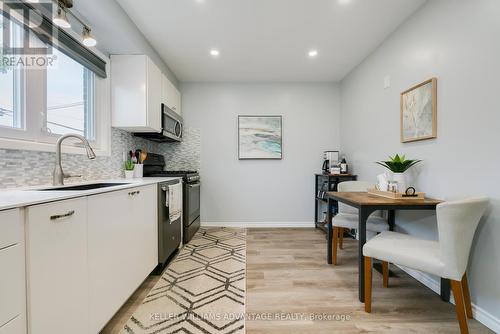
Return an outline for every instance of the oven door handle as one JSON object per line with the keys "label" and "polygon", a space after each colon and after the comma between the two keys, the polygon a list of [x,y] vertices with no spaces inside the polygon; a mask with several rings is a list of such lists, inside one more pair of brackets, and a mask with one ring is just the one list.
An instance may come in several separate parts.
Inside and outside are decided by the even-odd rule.
{"label": "oven door handle", "polygon": [[161,186],[162,191],[168,192],[169,188],[168,190],[168,186]]}
{"label": "oven door handle", "polygon": [[188,187],[191,188],[199,188],[201,184],[199,183],[195,183],[197,184],[188,184]]}

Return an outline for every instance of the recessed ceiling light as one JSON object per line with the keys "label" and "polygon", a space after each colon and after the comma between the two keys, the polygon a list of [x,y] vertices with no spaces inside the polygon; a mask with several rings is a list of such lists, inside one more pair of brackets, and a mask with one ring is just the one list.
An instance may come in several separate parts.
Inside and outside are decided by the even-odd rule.
{"label": "recessed ceiling light", "polygon": [[218,57],[220,53],[219,50],[215,49],[211,49],[210,51],[210,55],[216,57],[217,55]]}
{"label": "recessed ceiling light", "polygon": [[311,50],[308,52],[308,56],[312,58],[316,57],[318,55],[318,51],[316,50]]}
{"label": "recessed ceiling light", "polygon": [[341,5],[346,5],[352,2],[350,1],[352,0],[338,0],[338,3]]}

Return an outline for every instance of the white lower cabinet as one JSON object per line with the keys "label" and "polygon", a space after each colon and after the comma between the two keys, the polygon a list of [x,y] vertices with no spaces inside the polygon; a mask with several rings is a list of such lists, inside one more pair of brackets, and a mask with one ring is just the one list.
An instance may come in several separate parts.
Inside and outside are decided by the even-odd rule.
{"label": "white lower cabinet", "polygon": [[39,205],[31,206],[26,209],[27,249],[28,298],[29,332],[33,334],[56,334],[60,333],[89,334],[88,322],[88,272],[87,249],[87,197]]}
{"label": "white lower cabinet", "polygon": [[[26,334],[26,326],[21,328],[26,315],[17,312],[26,305],[16,305],[17,301],[26,301],[24,294],[21,299],[19,295],[27,282],[28,304],[28,333],[33,334],[97,334],[158,264],[157,203],[157,188],[156,184],[27,207],[25,211],[26,219],[26,256],[24,252],[24,244],[15,244],[0,250],[0,264],[2,271],[0,288],[7,286],[12,287],[0,298],[0,321],[5,321],[5,329],[0,322],[0,334]],[[0,227],[8,228],[9,235],[15,235],[15,226],[1,222]],[[27,281],[24,279],[24,262],[26,257]],[[5,238],[0,238],[0,242],[13,243]],[[8,269],[4,276],[3,266]]]}
{"label": "white lower cabinet", "polygon": [[0,334],[26,334],[26,291],[25,268],[24,222],[21,209],[13,209],[0,212],[0,314]]}
{"label": "white lower cabinet", "polygon": [[88,197],[88,242],[90,322],[90,333],[98,333],[157,265],[158,261],[157,208],[157,185],[149,185],[141,187],[96,195]]}

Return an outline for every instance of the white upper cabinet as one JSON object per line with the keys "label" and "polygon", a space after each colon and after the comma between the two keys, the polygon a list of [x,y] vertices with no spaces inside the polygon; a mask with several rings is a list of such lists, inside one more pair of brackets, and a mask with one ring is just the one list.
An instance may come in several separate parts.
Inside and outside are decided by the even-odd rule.
{"label": "white upper cabinet", "polygon": [[111,55],[111,88],[112,110],[112,126],[133,132],[161,132],[161,105],[163,98],[163,75],[159,68],[154,64],[150,58],[145,55]]}
{"label": "white upper cabinet", "polygon": [[169,108],[181,116],[181,94],[177,88],[171,83],[164,74],[162,77],[162,102]]}

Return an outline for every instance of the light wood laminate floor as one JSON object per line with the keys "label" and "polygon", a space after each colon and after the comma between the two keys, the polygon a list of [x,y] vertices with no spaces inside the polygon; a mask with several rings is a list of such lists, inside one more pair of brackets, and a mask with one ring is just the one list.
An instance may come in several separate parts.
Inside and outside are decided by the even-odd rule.
{"label": "light wood laminate floor", "polygon": [[[255,318],[246,321],[246,333],[251,334],[264,333],[268,334],[279,333],[406,333],[459,333],[458,323],[456,319],[454,305],[442,302],[439,296],[403,272],[391,266],[397,272],[398,278],[390,278],[388,289],[382,288],[381,275],[374,271],[372,313],[367,315],[357,297],[357,241],[344,239],[344,249],[339,252],[339,266],[326,265],[326,242],[324,234],[315,229],[249,229],[247,236],[247,284],[246,311],[249,316]],[[108,324],[101,333],[118,333],[148,292],[158,280],[159,276],[150,276]],[[473,319],[469,324],[470,333],[494,333]],[[311,313],[317,316],[341,317],[348,320],[310,320]],[[261,320],[267,316],[284,318],[279,320]]]}
{"label": "light wood laminate floor", "polygon": [[[398,278],[390,278],[388,290],[382,287],[382,276],[375,271],[373,275],[373,287],[372,314],[364,313],[363,304],[358,301],[357,262],[357,241],[350,239],[344,241],[344,249],[339,252],[340,265],[335,266],[326,264],[326,242],[324,234],[315,229],[251,229],[247,235],[247,291],[246,312],[250,314],[266,312],[273,313],[293,313],[341,315],[350,317],[345,321],[309,321],[246,321],[246,329],[248,334],[265,333],[405,333],[458,333],[459,329],[455,313],[454,305],[442,302],[439,296],[400,270],[396,270]],[[469,323],[470,333],[493,333],[484,326],[474,320]]]}

